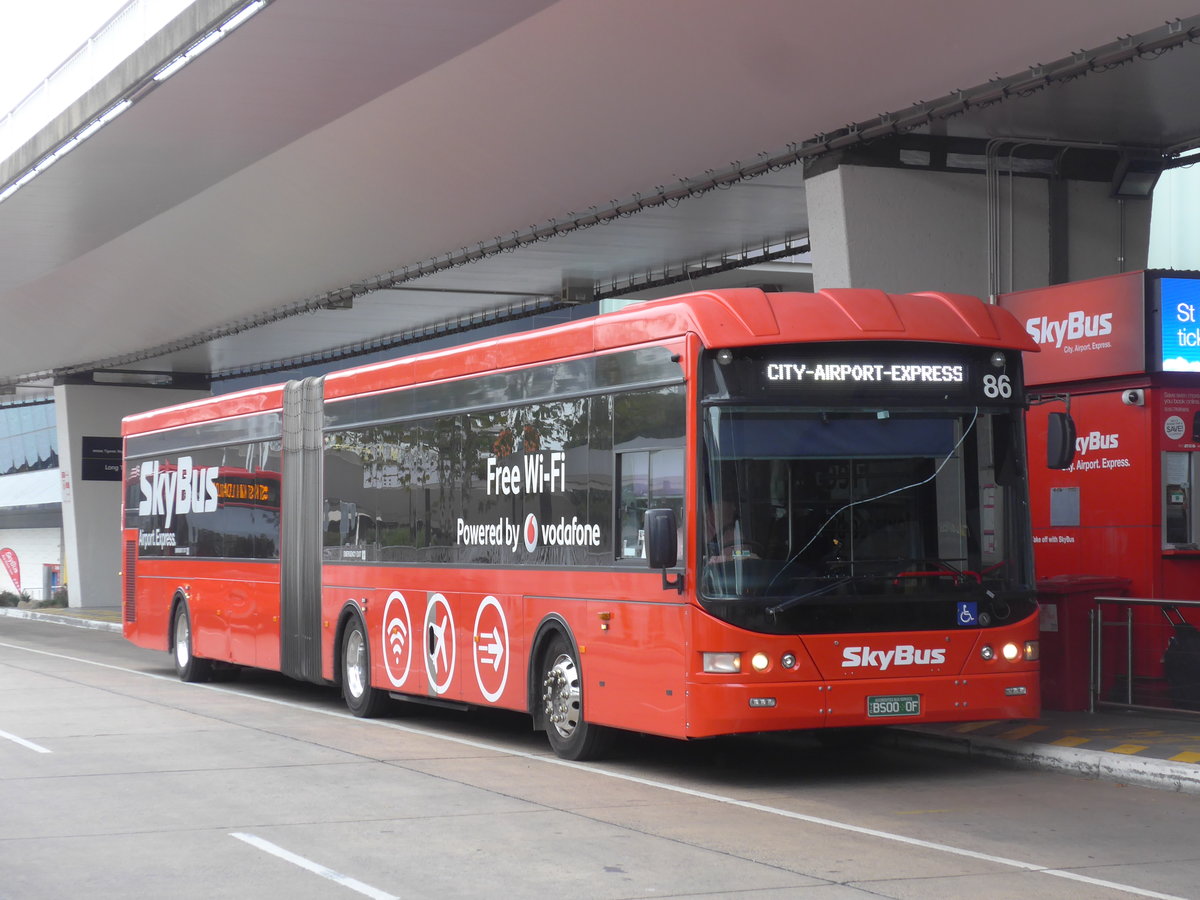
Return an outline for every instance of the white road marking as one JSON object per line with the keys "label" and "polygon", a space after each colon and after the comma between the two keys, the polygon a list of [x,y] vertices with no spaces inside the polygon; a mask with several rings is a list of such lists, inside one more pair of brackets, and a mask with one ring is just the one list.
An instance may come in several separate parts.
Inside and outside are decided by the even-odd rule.
{"label": "white road marking", "polygon": [[274,856],[375,900],[399,900],[396,896],[380,890],[329,868],[300,856],[252,834],[240,833],[230,833],[230,836],[246,843]]}
{"label": "white road marking", "polygon": [[182,687],[206,689],[288,708],[352,721],[364,725],[384,728],[538,762],[570,768],[691,797],[811,824],[1022,870],[1051,876],[1158,900],[1190,900],[1184,897],[1157,892],[1023,861],[814,816],[731,797],[688,788],[556,757],[522,751],[384,720],[358,718],[347,712],[323,709],[210,684],[177,682],[175,678],[51,652],[0,642],[3,647],[99,667],[145,677],[177,683]]}
{"label": "white road marking", "polygon": [[51,753],[52,751],[37,744],[5,731],[0,731],[0,737],[20,745],[35,752],[46,754]]}

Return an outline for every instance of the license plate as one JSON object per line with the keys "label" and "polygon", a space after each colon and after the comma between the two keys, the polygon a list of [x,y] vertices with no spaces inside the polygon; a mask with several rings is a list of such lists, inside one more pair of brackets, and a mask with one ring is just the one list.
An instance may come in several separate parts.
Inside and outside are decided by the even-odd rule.
{"label": "license plate", "polygon": [[917,716],[921,711],[921,702],[919,694],[904,695],[867,696],[867,714],[868,718],[885,717]]}

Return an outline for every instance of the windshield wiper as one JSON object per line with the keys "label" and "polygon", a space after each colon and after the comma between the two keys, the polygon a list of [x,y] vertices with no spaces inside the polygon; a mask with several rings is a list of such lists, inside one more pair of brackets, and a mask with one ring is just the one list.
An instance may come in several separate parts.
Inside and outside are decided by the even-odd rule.
{"label": "windshield wiper", "polygon": [[779,614],[785,612],[809,599],[830,593],[841,587],[858,580],[858,576],[844,576],[805,593],[797,595],[765,609],[768,616],[775,622]]}

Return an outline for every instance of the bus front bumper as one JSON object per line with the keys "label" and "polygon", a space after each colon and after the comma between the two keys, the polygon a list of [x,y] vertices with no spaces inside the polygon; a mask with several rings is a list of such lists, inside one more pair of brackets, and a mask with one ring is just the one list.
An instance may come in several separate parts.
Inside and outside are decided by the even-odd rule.
{"label": "bus front bumper", "polygon": [[686,737],[695,738],[726,734],[809,729],[1036,718],[1040,711],[1039,672],[1035,670],[967,676],[928,676],[905,679],[865,679],[830,682],[692,682],[688,687]]}

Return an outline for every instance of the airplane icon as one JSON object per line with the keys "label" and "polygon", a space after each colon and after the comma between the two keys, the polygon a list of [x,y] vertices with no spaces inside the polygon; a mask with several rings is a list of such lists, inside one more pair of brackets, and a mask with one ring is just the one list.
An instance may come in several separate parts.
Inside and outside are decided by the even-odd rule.
{"label": "airplane icon", "polygon": [[[435,619],[429,626],[431,640],[431,649],[430,658],[433,662],[436,672],[440,672],[443,666],[448,669],[449,665],[446,646],[446,633],[448,618],[443,618],[440,626]],[[436,662],[439,656],[441,660],[441,666]]]}

